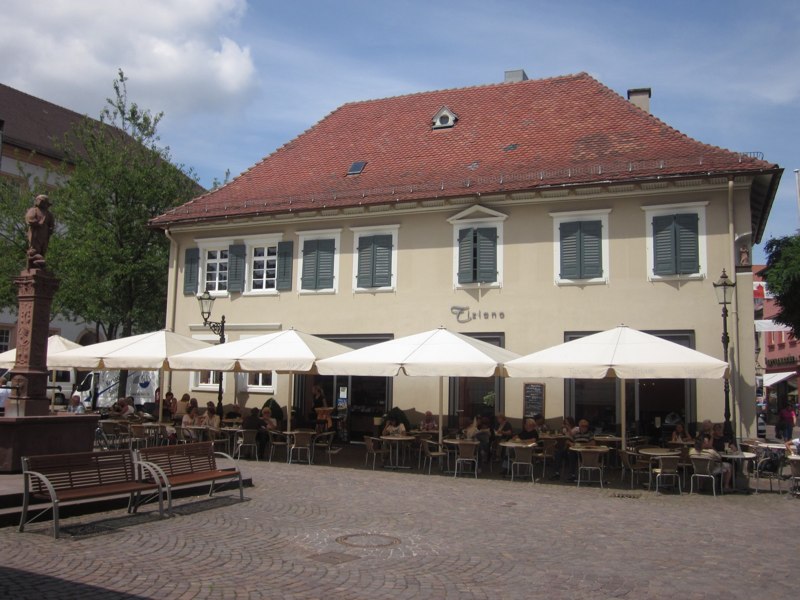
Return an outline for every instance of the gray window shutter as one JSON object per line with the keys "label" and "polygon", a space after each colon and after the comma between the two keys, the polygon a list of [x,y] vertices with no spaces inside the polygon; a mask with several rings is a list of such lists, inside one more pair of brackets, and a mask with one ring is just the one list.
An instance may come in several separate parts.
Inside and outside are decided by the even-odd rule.
{"label": "gray window shutter", "polygon": [[317,265],[317,287],[314,289],[328,289],[333,287],[334,283],[334,268],[335,244],[333,239],[318,240]]}
{"label": "gray window shutter", "polygon": [[242,244],[238,244],[229,246],[228,259],[228,292],[243,292],[244,288],[246,253],[246,246]]}
{"label": "gray window shutter", "polygon": [[603,273],[602,266],[602,221],[584,221],[580,223],[581,235],[581,271],[580,276],[585,279],[602,277]]}
{"label": "gray window shutter", "polygon": [[386,287],[391,286],[392,278],[392,235],[376,235],[373,239],[373,266],[374,268],[373,281],[373,287]]}
{"label": "gray window shutter", "polygon": [[301,278],[301,285],[302,289],[309,290],[317,289],[317,253],[319,240],[305,240],[303,247],[303,262]]}
{"label": "gray window shutter", "polygon": [[477,281],[484,283],[497,282],[497,232],[496,228],[477,228]]}
{"label": "gray window shutter", "polygon": [[698,273],[700,269],[699,264],[698,216],[696,213],[675,214],[677,254],[677,272],[680,274],[689,274]]}
{"label": "gray window shutter", "polygon": [[375,236],[360,236],[359,241],[357,271],[357,288],[367,288],[374,287],[373,277],[374,269],[374,245]]}
{"label": "gray window shutter", "polygon": [[579,246],[580,222],[569,222],[560,224],[560,278],[565,279],[580,279]]}
{"label": "gray window shutter", "polygon": [[184,295],[196,295],[198,291],[199,273],[199,263],[200,253],[199,248],[188,248],[185,250],[184,273]]}
{"label": "gray window shutter", "polygon": [[458,284],[471,283],[475,281],[475,271],[474,273],[475,258],[474,229],[470,228],[460,230],[458,234],[459,253],[458,266]]}
{"label": "gray window shutter", "polygon": [[277,260],[276,290],[280,291],[291,291],[292,287],[293,263],[293,241],[283,241],[278,243],[277,248],[278,255]]}
{"label": "gray window shutter", "polygon": [[676,260],[674,226],[674,215],[667,216],[657,216],[653,218],[653,255],[654,274],[662,276],[676,275]]}

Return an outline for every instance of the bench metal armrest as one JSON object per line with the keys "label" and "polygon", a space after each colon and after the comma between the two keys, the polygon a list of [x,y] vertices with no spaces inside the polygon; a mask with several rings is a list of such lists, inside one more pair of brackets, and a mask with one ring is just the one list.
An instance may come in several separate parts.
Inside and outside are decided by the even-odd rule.
{"label": "bench metal armrest", "polygon": [[234,467],[227,467],[227,469],[234,470],[237,472],[240,470],[237,461],[230,455],[224,452],[218,451],[214,451],[214,455],[220,457],[227,459],[234,463]]}
{"label": "bench metal armrest", "polygon": [[27,499],[30,496],[31,490],[30,491],[31,478],[35,477],[42,481],[47,490],[51,500],[51,502],[57,502],[58,500],[56,492],[54,487],[47,477],[43,474],[35,471],[24,471],[24,494]]}

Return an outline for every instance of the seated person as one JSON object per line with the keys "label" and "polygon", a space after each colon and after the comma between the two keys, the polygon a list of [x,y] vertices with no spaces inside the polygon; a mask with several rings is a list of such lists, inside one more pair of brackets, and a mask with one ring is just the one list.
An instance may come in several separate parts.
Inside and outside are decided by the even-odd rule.
{"label": "seated person", "polygon": [[277,431],[278,428],[277,421],[272,415],[272,410],[268,407],[264,407],[262,410],[262,419],[266,424],[267,430]]}
{"label": "seated person", "polygon": [[214,430],[219,430],[220,426],[220,417],[216,413],[215,406],[213,402],[209,401],[206,406],[206,411],[203,415],[200,420],[200,424]]}
{"label": "seated person", "polygon": [[517,437],[521,440],[526,441],[524,440],[534,441],[538,440],[539,436],[539,431],[537,430],[535,420],[532,418],[525,418],[523,424],[523,428]]}
{"label": "seated person", "polygon": [[711,436],[713,449],[719,452],[729,451],[734,452],[739,451],[736,445],[733,441],[727,442],[723,432],[723,423],[715,423],[712,427],[712,434]]}
{"label": "seated person", "polygon": [[263,456],[266,446],[268,437],[267,430],[267,423],[260,417],[261,413],[259,409],[255,407],[252,407],[249,415],[242,420],[242,430],[253,430],[257,431],[256,436],[256,440],[259,456]]}
{"label": "seated person", "polygon": [[682,423],[677,423],[671,437],[671,442],[685,442],[692,441],[692,439]]}
{"label": "seated person", "polygon": [[594,435],[590,429],[588,420],[582,418],[578,423],[578,427],[577,431],[574,431],[572,435],[572,439],[567,441],[568,446],[579,444],[588,445],[595,445]]}
{"label": "seated person", "polygon": [[405,426],[394,417],[389,417],[387,421],[383,430],[382,435],[386,436],[397,435],[405,435],[406,431]]}
{"label": "seated person", "polygon": [[511,424],[503,413],[498,413],[496,416],[496,424],[494,430],[494,435],[502,441],[510,440],[513,436],[513,430]]}
{"label": "seated person", "polygon": [[712,460],[712,464],[710,472],[714,475],[721,474],[722,478],[723,487],[725,491],[730,492],[734,490],[731,486],[732,474],[732,468],[730,463],[723,462],[720,455],[713,447],[713,442],[711,437],[707,435],[700,435],[695,440],[695,445],[690,451],[689,456],[698,456],[707,457]]}
{"label": "seated person", "polygon": [[537,430],[540,434],[543,433],[547,433],[550,431],[546,425],[544,417],[542,414],[537,413],[533,417],[534,422]]}
{"label": "seated person", "polygon": [[473,440],[478,432],[478,427],[477,418],[470,419],[466,418],[465,425],[462,429],[462,434],[464,439]]}
{"label": "seated person", "polygon": [[438,424],[431,411],[426,411],[422,420],[418,428],[422,431],[438,431]]}
{"label": "seated person", "polygon": [[785,444],[787,451],[790,455],[800,455],[800,438],[796,438],[789,441],[786,441]]}
{"label": "seated person", "polygon": [[242,419],[242,411],[241,407],[237,404],[232,404],[227,413],[225,413],[224,417],[229,420],[234,419]]}
{"label": "seated person", "polygon": [[570,416],[565,416],[562,423],[561,433],[569,438],[567,439],[572,439],[575,433],[577,433],[579,429],[576,423],[574,418]]}
{"label": "seated person", "polygon": [[[163,418],[168,421],[177,413],[177,409],[178,405],[177,400],[172,391],[168,391],[165,396],[163,406]],[[156,412],[158,413],[158,409]]]}
{"label": "seated person", "polygon": [[67,409],[67,412],[78,414],[81,414],[85,412],[85,409],[78,394],[74,394],[70,399],[69,405]]}
{"label": "seated person", "polygon": [[[198,414],[198,410],[196,406],[190,406],[188,411],[184,415],[181,422],[181,427],[184,428],[192,427],[200,425],[200,419]],[[184,429],[184,436],[193,441],[197,441],[199,437],[197,431],[190,429]]]}

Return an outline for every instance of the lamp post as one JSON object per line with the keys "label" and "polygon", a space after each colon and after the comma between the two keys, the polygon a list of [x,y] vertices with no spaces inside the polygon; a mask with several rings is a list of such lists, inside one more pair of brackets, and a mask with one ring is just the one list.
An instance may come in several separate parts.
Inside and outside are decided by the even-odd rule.
{"label": "lamp post", "polygon": [[[719,280],[713,284],[718,301],[722,308],[723,330],[721,341],[722,341],[725,362],[729,362],[728,357],[729,341],[730,341],[727,324],[728,316],[728,306],[732,301],[734,290],[736,284],[730,281],[724,268]],[[733,441],[734,434],[730,418],[731,414],[730,407],[730,387],[729,380],[726,376],[724,380],[724,434],[726,441]]]}
{"label": "lamp post", "polygon": [[[198,297],[199,306],[204,325],[210,328],[212,332],[218,335],[220,344],[225,343],[225,316],[223,315],[220,321],[209,321],[215,299],[211,295],[207,287],[203,294]],[[223,373],[220,371],[218,376],[219,380],[218,395],[218,399],[216,411],[219,416],[223,417],[223,407],[222,403],[223,393]]]}

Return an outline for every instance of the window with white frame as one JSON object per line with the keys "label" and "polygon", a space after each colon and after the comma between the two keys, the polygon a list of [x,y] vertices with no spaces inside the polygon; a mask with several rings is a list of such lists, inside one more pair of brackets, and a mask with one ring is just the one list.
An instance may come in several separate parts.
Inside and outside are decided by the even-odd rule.
{"label": "window with white frame", "polygon": [[503,268],[503,224],[508,215],[480,206],[474,206],[448,219],[453,226],[453,244],[454,248],[453,265],[454,287],[467,287],[478,286],[501,287]]}
{"label": "window with white frame", "polygon": [[0,352],[4,352],[10,350],[10,329],[0,328]]}
{"label": "window with white frame", "polygon": [[549,214],[553,219],[554,259],[554,269],[556,285],[568,284],[607,283],[609,279],[609,257],[608,218],[610,208],[590,211],[554,212]]}
{"label": "window with white frame", "polygon": [[210,292],[228,292],[228,284],[229,248],[226,244],[225,246],[203,248],[201,253],[202,259],[203,284],[202,289],[206,289]]}
{"label": "window with white frame", "polygon": [[[271,370],[266,372],[249,372],[237,374],[236,385],[238,391],[243,389],[251,393],[260,393],[275,394],[276,390],[277,374]],[[244,334],[238,339],[242,340],[258,336]]]}
{"label": "window with white frame", "polygon": [[[207,370],[191,371],[190,383],[193,391],[218,391],[219,387],[220,377],[222,377],[223,389],[225,385],[225,376],[224,372]],[[191,336],[196,339],[212,343],[219,343],[219,337],[211,334],[198,334]]]}
{"label": "window with white frame", "polygon": [[293,242],[282,241],[282,234],[273,234],[264,236],[247,236],[243,238],[246,250],[246,273],[242,276],[247,280],[243,287],[247,294],[272,293],[291,290],[292,278]]}
{"label": "window with white frame", "polygon": [[384,291],[393,291],[396,287],[396,251],[399,225],[351,228],[354,234],[353,269],[354,279],[353,286],[355,290]]}
{"label": "window with white frame", "polygon": [[298,234],[299,240],[299,259],[298,288],[301,293],[335,293],[338,289],[338,277],[341,229],[302,232]]}
{"label": "window with white frame", "polygon": [[706,210],[707,202],[692,203],[641,207],[645,212],[647,237],[646,242],[648,278],[652,280],[679,278],[699,279],[706,277]]}

